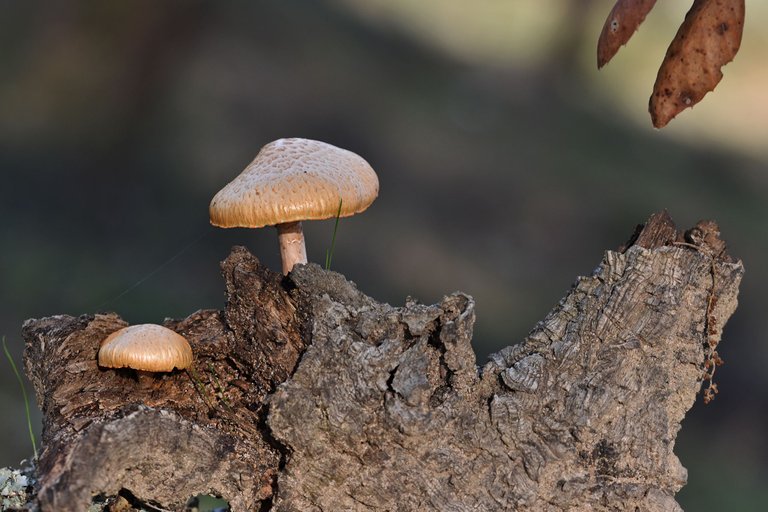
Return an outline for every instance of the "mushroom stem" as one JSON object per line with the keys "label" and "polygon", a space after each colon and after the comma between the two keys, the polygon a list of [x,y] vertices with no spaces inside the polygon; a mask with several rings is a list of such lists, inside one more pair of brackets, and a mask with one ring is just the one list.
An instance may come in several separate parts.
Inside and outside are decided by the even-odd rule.
{"label": "mushroom stem", "polygon": [[282,264],[283,275],[287,275],[290,272],[295,264],[300,263],[304,264],[307,263],[307,257],[301,221],[293,222],[279,224],[276,226],[278,233]]}
{"label": "mushroom stem", "polygon": [[135,370],[138,382],[141,388],[151,388],[154,384],[156,377],[158,377],[158,373],[153,372],[149,371],[139,370]]}

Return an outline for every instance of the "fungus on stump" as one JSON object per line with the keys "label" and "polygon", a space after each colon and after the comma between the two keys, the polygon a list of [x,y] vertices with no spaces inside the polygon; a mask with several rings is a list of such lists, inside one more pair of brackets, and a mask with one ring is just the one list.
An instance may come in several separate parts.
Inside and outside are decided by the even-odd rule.
{"label": "fungus on stump", "polygon": [[257,228],[276,225],[279,239],[283,273],[288,274],[295,264],[308,263],[301,221],[327,219],[335,216],[346,217],[366,210],[378,195],[379,185],[376,174],[367,162],[357,154],[319,141],[296,138],[276,140],[264,146],[245,170],[215,195],[210,204],[210,220],[213,225],[224,228],[239,227]]}
{"label": "fungus on stump", "polygon": [[138,500],[178,511],[189,496],[200,493],[224,496],[235,510],[524,510],[680,510],[673,497],[685,482],[686,472],[672,451],[680,423],[702,385],[703,370],[735,305],[743,267],[727,255],[714,223],[701,223],[684,235],[665,213],[654,215],[623,250],[608,251],[591,276],[579,278],[570,291],[521,344],[504,348],[478,368],[471,345],[475,302],[459,292],[430,307],[411,301],[395,308],[368,298],[340,275],[311,264],[297,267],[286,279],[263,268],[246,250],[237,247],[223,265],[229,300],[225,312],[203,311],[165,325],[187,337],[195,353],[197,379],[179,371],[152,380],[154,386],[140,386],[128,375],[98,369],[95,358],[100,340],[125,324],[115,315],[55,317],[25,322],[26,366],[44,411],[44,449],[40,457],[40,510],[85,510],[94,492],[112,496],[123,489]]}
{"label": "fungus on stump", "polygon": [[99,366],[107,368],[127,368],[146,373],[169,372],[188,368],[193,362],[192,348],[184,337],[163,326],[151,324],[141,324],[123,328],[111,334],[103,340],[100,346],[97,359]]}

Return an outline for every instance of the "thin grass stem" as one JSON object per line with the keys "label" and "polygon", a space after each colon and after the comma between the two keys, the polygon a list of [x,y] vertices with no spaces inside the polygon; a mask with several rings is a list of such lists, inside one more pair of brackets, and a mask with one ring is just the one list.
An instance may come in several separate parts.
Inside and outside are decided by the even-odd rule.
{"label": "thin grass stem", "polygon": [[20,373],[9,350],[8,350],[5,337],[3,336],[2,341],[4,353],[15,374],[21,388],[22,393],[25,405],[27,422],[29,434],[34,454],[34,459],[38,460],[38,454],[35,437],[32,424],[29,402],[24,383]]}
{"label": "thin grass stem", "polygon": [[339,222],[342,205],[342,200],[340,199],[333,232],[331,246],[329,250],[326,250],[326,258],[325,269],[330,271],[331,262],[335,246],[335,243]]}

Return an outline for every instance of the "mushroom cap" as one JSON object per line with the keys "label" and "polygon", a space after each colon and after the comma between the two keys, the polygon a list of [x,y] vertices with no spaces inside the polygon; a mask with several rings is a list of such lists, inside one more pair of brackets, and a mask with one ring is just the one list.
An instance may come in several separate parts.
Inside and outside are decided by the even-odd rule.
{"label": "mushroom cap", "polygon": [[137,370],[152,372],[171,372],[174,368],[183,369],[189,367],[193,360],[192,348],[184,337],[169,329],[159,325],[151,324],[141,324],[123,328],[111,334],[102,341],[98,355],[98,366],[113,368],[127,367]]}
{"label": "mushroom cap", "polygon": [[369,164],[359,155],[323,142],[297,138],[288,138],[275,141],[265,145],[244,171],[215,195],[210,204],[210,222],[217,227],[246,227],[255,228],[305,220],[316,220],[336,217],[341,200],[341,217],[350,216],[365,210],[378,195],[379,184],[377,176]]}

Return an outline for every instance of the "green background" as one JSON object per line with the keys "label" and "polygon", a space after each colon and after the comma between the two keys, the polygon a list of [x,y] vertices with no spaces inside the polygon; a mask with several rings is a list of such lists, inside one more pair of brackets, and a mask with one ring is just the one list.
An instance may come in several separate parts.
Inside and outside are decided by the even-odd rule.
{"label": "green background", "polygon": [[[477,298],[476,352],[481,363],[490,352],[521,341],[580,275],[587,275],[601,261],[603,250],[617,247],[652,213],[666,207],[682,228],[702,218],[717,218],[733,255],[743,259],[747,270],[736,315],[727,326],[720,352],[726,363],[716,374],[722,394],[706,408],[699,400],[685,420],[675,449],[689,472],[689,483],[678,497],[685,510],[764,510],[768,499],[768,418],[768,343],[765,332],[768,233],[768,112],[764,5],[749,5],[743,48],[716,91],[661,131],[652,130],[645,110],[657,68],[686,6],[658,6],[628,46],[600,74],[595,68],[595,41],[612,2],[579,0],[537,1],[380,0],[211,2],[0,2],[0,328],[19,362],[22,349],[20,326],[27,317],[116,311],[132,323],[157,322],[205,308],[223,308],[224,290],[217,266],[233,244],[244,244],[272,269],[279,269],[275,230],[218,230],[208,225],[207,205],[214,193],[243,169],[262,145],[277,138],[295,136],[320,139],[359,153],[379,172],[381,195],[366,213],[341,221],[332,265],[375,299],[399,305],[410,295],[428,304],[457,289]],[[0,465],[16,465],[31,454],[20,393],[7,364],[0,364]],[[330,244],[333,221],[306,223],[309,258],[321,263]]]}

